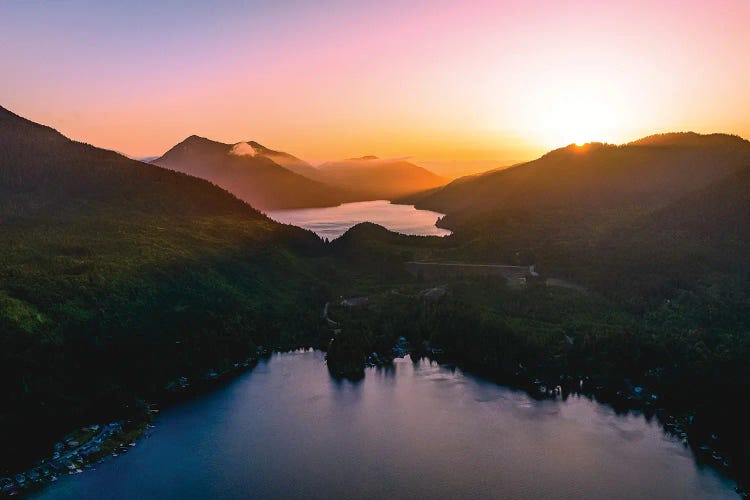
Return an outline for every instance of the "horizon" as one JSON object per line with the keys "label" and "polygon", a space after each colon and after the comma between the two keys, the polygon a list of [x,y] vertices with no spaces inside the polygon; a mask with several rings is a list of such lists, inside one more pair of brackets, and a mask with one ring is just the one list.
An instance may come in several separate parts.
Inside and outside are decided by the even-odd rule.
{"label": "horizon", "polygon": [[750,435],[742,409],[750,406],[750,57],[750,0],[429,0],[365,2],[361,0],[131,0],[0,0],[0,390],[0,497],[71,498],[537,498],[750,498]]}
{"label": "horizon", "polygon": [[[597,144],[608,146],[625,146],[633,142],[652,137],[662,135],[696,134],[700,136],[720,135],[739,138],[741,140],[750,142],[747,138],[740,135],[722,132],[696,132],[691,130],[652,133],[620,143],[593,140],[585,142],[574,142],[557,146],[541,152],[534,156],[522,159],[500,162],[493,160],[474,160],[462,161],[453,159],[441,160],[422,160],[409,156],[382,157],[377,155],[366,155],[348,158],[329,159],[317,162],[307,162],[316,169],[328,163],[338,163],[359,160],[375,160],[382,162],[406,161],[426,169],[443,177],[450,181],[465,177],[513,167],[538,159],[550,152],[571,147],[581,147]],[[133,160],[149,163],[159,159],[176,146],[194,137],[228,145],[236,145],[245,143],[254,142],[273,151],[291,154],[304,161],[307,160],[275,146],[270,146],[251,139],[239,141],[235,143],[224,143],[208,137],[203,137],[193,134],[181,140],[159,155],[143,156],[135,156],[122,151],[92,144],[84,138],[76,138],[65,135],[62,131],[54,129],[70,139],[88,144],[98,148],[111,151]],[[21,118],[43,126],[50,126],[19,114],[3,106],[0,102],[0,107]],[[474,165],[474,167],[455,167],[456,163]],[[444,164],[454,164],[454,169],[445,169]]]}
{"label": "horizon", "polygon": [[453,177],[529,160],[563,145],[596,141],[620,144],[653,134],[683,130],[750,136],[750,119],[741,110],[750,108],[750,62],[741,49],[750,45],[750,34],[743,25],[750,15],[748,2],[667,2],[656,6],[644,1],[609,4],[554,2],[533,6],[518,2],[481,2],[468,6],[447,2],[418,2],[405,7],[389,1],[376,7],[333,1],[318,9],[312,1],[287,7],[231,0],[209,7],[197,2],[117,6],[77,0],[36,9],[31,3],[4,3],[0,8],[0,59],[4,61],[6,78],[0,83],[3,104],[20,115],[51,126],[67,136],[138,158],[158,156],[192,134],[231,144],[250,139],[314,163],[372,154],[383,157],[408,157],[442,175]]}

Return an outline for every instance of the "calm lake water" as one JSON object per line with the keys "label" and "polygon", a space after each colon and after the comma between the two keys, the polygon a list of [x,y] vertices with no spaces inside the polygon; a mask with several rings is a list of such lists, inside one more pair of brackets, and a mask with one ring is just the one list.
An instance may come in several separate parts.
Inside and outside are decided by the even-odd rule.
{"label": "calm lake water", "polygon": [[297,226],[311,230],[320,236],[330,240],[339,237],[350,228],[358,223],[365,222],[370,222],[378,224],[392,231],[412,235],[427,235],[444,236],[452,233],[448,230],[435,227],[436,220],[444,215],[436,212],[417,209],[412,205],[404,205],[392,204],[386,200],[347,203],[334,207],[271,211],[267,215],[276,221]]}
{"label": "calm lake water", "polygon": [[658,424],[638,415],[618,416],[610,408],[576,396],[562,401],[535,401],[523,393],[424,361],[396,360],[393,369],[368,369],[362,383],[338,382],[329,377],[322,353],[309,351],[277,355],[218,390],[160,413],[155,428],[126,455],[114,458],[80,475],[64,477],[39,494],[39,498],[389,498],[681,498],[733,498],[732,484],[710,468],[698,468],[688,448],[664,434]]}

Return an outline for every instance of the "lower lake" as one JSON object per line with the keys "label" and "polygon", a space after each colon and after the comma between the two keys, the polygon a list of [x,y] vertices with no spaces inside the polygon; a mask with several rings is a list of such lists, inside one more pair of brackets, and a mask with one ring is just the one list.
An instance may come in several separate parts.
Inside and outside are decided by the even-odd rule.
{"label": "lower lake", "polygon": [[357,383],[336,381],[329,376],[322,352],[300,351],[274,355],[251,371],[209,393],[162,411],[145,437],[125,455],[108,460],[79,475],[65,476],[35,495],[39,498],[131,499],[136,498],[384,498],[733,498],[733,483],[714,470],[697,464],[690,450],[676,438],[664,433],[659,424],[638,414],[617,415],[614,410],[583,397],[538,401],[521,392],[424,360],[396,359],[392,368],[367,368],[365,379]]}
{"label": "lower lake", "polygon": [[443,214],[427,210],[416,209],[413,205],[405,205],[393,204],[386,200],[347,203],[333,207],[270,211],[267,216],[276,221],[297,226],[313,231],[321,237],[331,240],[340,236],[353,226],[362,222],[372,222],[395,232],[412,235],[425,235],[444,236],[452,233],[448,230],[436,227],[435,223]]}

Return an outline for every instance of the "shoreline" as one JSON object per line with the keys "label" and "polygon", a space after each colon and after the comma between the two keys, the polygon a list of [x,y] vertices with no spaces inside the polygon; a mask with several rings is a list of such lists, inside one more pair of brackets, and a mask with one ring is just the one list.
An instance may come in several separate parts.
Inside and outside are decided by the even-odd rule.
{"label": "shoreline", "polygon": [[209,370],[192,383],[187,377],[181,377],[164,385],[164,390],[153,398],[155,402],[148,404],[141,418],[114,421],[103,424],[92,424],[75,429],[61,437],[53,446],[53,454],[38,458],[33,467],[12,473],[5,477],[0,477],[0,496],[7,497],[26,494],[42,490],[49,484],[58,480],[59,476],[80,474],[100,463],[126,453],[144,436],[148,429],[155,427],[154,420],[160,409],[169,407],[211,391],[218,386],[252,370],[260,360],[275,352],[259,346],[254,355],[233,364],[231,368],[221,371]]}
{"label": "shoreline", "polygon": [[[560,376],[558,383],[520,374],[502,374],[469,367],[460,361],[449,357],[438,347],[420,353],[399,342],[393,349],[392,355],[379,355],[366,361],[362,368],[377,368],[392,365],[394,359],[409,356],[413,361],[425,358],[447,368],[458,368],[470,375],[482,378],[500,386],[523,391],[534,399],[564,401],[572,395],[582,396],[620,412],[639,412],[645,418],[656,418],[663,431],[681,440],[683,446],[690,449],[693,460],[698,464],[710,467],[737,484],[734,491],[742,497],[750,496],[740,477],[739,471],[716,449],[691,437],[690,429],[694,416],[689,413],[672,412],[656,404],[659,397],[642,387],[632,387],[630,394],[604,385],[597,385],[587,377],[575,381],[573,377]],[[160,411],[156,403],[150,403],[142,419],[114,421],[106,424],[93,424],[68,433],[55,446],[55,454],[40,458],[34,467],[5,478],[0,478],[0,497],[22,495],[41,490],[64,474],[73,475],[83,473],[95,465],[127,453],[154,426],[154,420]],[[324,350],[308,346],[302,346],[292,349],[272,349],[258,348],[255,355],[233,364],[231,368],[220,372],[208,371],[192,384],[185,376],[167,383],[158,400],[164,409],[215,390],[218,386],[252,370],[261,359],[268,359],[271,355],[303,349]],[[95,433],[84,442],[65,448],[75,434],[86,431]],[[358,382],[363,380],[333,375],[329,370],[330,377]],[[712,434],[714,442],[717,434]]]}
{"label": "shoreline", "polygon": [[[407,353],[412,360],[425,358],[444,367],[457,368],[470,375],[482,378],[497,385],[523,391],[533,399],[564,401],[571,396],[581,396],[613,409],[618,413],[637,412],[646,419],[656,418],[664,432],[679,439],[685,448],[689,449],[695,464],[712,468],[735,483],[735,492],[743,498],[750,497],[750,487],[738,468],[717,443],[719,438],[716,428],[706,428],[695,423],[695,413],[689,410],[676,411],[660,404],[661,398],[647,388],[633,385],[626,379],[618,381],[596,382],[589,377],[573,377],[562,374],[553,377],[519,371],[515,373],[503,373],[467,365],[461,360],[449,356],[439,347],[428,347],[420,353],[399,343],[393,349],[393,354],[387,355],[374,353],[368,356],[364,368],[390,366],[395,358],[403,358]],[[364,378],[355,376],[338,376],[331,374],[334,378],[345,379],[357,382]],[[699,436],[708,436],[704,440]]]}
{"label": "shoreline", "polygon": [[[474,369],[457,360],[448,358],[438,349],[435,356],[426,355],[428,359],[433,360],[442,366],[455,367],[475,376],[481,377],[496,384],[521,390],[534,399],[565,400],[572,395],[585,397],[597,403],[614,409],[617,413],[637,412],[647,419],[656,418],[664,432],[680,439],[684,447],[689,449],[696,464],[710,467],[735,482],[735,492],[743,498],[750,497],[750,487],[737,466],[725,455],[720,446],[714,446],[719,439],[716,429],[695,427],[695,413],[691,411],[675,411],[659,404],[660,398],[645,387],[633,386],[627,379],[605,383],[597,383],[588,377],[577,378],[560,374],[557,381],[528,374],[493,373],[488,370]],[[696,435],[710,436],[708,440],[700,438]]]}

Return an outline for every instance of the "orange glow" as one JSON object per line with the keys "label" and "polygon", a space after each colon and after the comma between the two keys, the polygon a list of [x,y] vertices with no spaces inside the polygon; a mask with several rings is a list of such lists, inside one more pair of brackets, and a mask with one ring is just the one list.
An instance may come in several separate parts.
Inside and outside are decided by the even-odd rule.
{"label": "orange glow", "polygon": [[607,2],[505,1],[403,3],[387,1],[367,6],[336,2],[325,10],[305,5],[268,8],[194,5],[189,9],[166,10],[156,5],[143,9],[104,5],[98,11],[58,6],[34,10],[23,2],[0,8],[0,57],[3,75],[0,81],[0,103],[20,114],[51,125],[73,138],[136,156],[157,156],[193,133],[229,144],[251,139],[315,163],[371,154],[383,157],[408,156],[419,164],[436,165],[438,174],[465,173],[466,165],[499,166],[530,158],[557,146],[594,141],[621,143],[649,134],[668,131],[725,132],[750,137],[750,57],[746,57],[750,41],[750,2],[743,0],[688,0]]}

